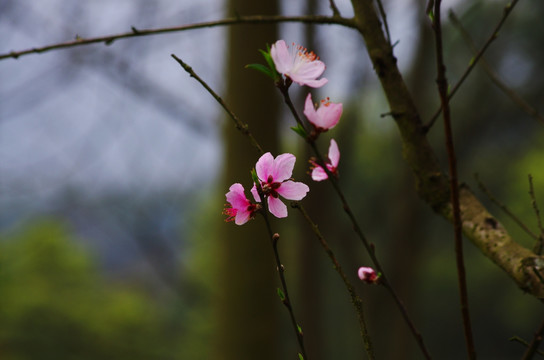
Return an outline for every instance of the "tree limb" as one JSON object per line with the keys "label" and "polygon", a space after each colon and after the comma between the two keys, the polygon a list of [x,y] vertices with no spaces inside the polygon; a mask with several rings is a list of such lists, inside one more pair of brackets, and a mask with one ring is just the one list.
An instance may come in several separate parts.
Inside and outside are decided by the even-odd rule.
{"label": "tree limb", "polygon": [[60,43],[18,51],[13,51],[4,54],[0,54],[0,60],[11,58],[17,59],[19,57],[31,54],[37,54],[53,50],[68,48],[97,43],[103,43],[109,46],[116,40],[135,37],[139,37],[197,29],[221,26],[245,24],[263,24],[289,22],[297,22],[309,24],[333,24],[342,25],[349,28],[355,27],[352,19],[343,18],[338,16],[320,16],[316,15],[306,16],[278,16],[253,15],[249,16],[241,16],[219,20],[171,27],[151,29],[139,29],[131,27],[132,32],[89,38],[83,38],[76,36],[75,40],[66,42]]}

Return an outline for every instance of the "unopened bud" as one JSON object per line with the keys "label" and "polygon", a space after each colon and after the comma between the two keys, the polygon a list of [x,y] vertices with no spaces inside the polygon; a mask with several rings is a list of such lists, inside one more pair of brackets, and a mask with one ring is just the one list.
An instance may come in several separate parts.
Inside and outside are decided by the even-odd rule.
{"label": "unopened bud", "polygon": [[369,267],[360,267],[358,270],[358,275],[361,280],[366,283],[371,284],[377,284],[379,280],[379,276],[376,274],[375,270]]}

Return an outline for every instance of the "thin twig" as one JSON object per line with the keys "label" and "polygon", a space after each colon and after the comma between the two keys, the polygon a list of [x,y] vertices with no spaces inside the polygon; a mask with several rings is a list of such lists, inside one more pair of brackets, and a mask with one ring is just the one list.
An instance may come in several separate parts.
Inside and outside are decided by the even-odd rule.
{"label": "thin twig", "polygon": [[520,218],[511,212],[504,204],[494,197],[485,185],[480,180],[476,173],[474,176],[476,180],[481,191],[497,206],[511,218],[515,222],[529,235],[534,239],[538,241],[538,236],[528,228],[528,226],[523,223]]}
{"label": "thin twig", "polygon": [[[512,336],[509,340],[509,341],[513,341],[518,342],[526,347],[530,346],[529,345],[529,343],[525,340],[521,338],[518,336]],[[537,354],[544,356],[544,351],[541,351],[537,349],[535,352]]]}
{"label": "thin twig", "polygon": [[293,202],[292,207],[297,208],[308,223],[319,240],[321,245],[331,260],[337,273],[338,273],[350,295],[353,306],[354,306],[358,316],[361,334],[365,347],[367,353],[370,359],[375,359],[372,344],[366,325],[363,308],[363,303],[361,299],[357,294],[354,288],[338,262],[334,253],[321,233],[318,227],[309,216],[304,208],[297,202]]}
{"label": "thin twig", "polygon": [[344,26],[350,28],[356,28],[355,22],[351,19],[343,18],[339,16],[321,16],[317,15],[305,16],[273,16],[253,15],[251,16],[242,16],[220,20],[170,27],[151,29],[137,29],[133,26],[131,32],[122,33],[90,38],[82,38],[78,37],[74,40],[55,44],[18,51],[12,51],[8,53],[0,54],[0,60],[11,58],[16,59],[25,55],[42,53],[53,50],[68,48],[97,43],[103,43],[110,46],[114,41],[121,39],[154,35],[184,31],[189,30],[222,26],[245,24],[253,24],[257,25],[264,24],[290,22],[297,22],[309,24],[335,24]]}
{"label": "thin twig", "polygon": [[[507,95],[516,105],[530,116],[544,124],[544,116],[539,113],[538,110],[533,107],[528,103],[518,94],[504,83],[483,56],[480,61],[480,64],[493,83]],[[458,18],[451,9],[449,12],[449,17],[452,23],[459,31],[472,52],[476,55],[477,49],[473,40]]]}
{"label": "thin twig", "polygon": [[[475,57],[472,58],[467,68],[461,77],[451,90],[448,95],[448,101],[452,98],[468,76],[488,48],[491,44],[498,36],[499,31],[502,26],[513,9],[519,0],[513,0],[512,2],[508,3],[505,7],[503,11],[503,15],[496,26],[492,33],[484,45],[480,50]],[[428,132],[435,122],[437,118],[438,118],[442,111],[442,107],[439,107],[429,121],[423,128],[424,132]],[[434,15],[435,17],[437,15],[435,10]]]}
{"label": "thin twig", "polygon": [[[263,199],[261,213],[263,215],[273,248],[278,273],[282,287],[282,301],[288,310],[293,327],[295,331],[301,354],[305,360],[308,359],[305,351],[302,331],[296,320],[289,296],[284,274],[284,268],[281,261],[277,247],[277,244],[280,236],[272,231],[268,218],[268,208],[266,199],[258,182],[256,186],[261,199]],[[226,104],[218,94],[203,80],[196,74],[192,68],[181,60],[175,54],[170,55],[176,60],[189,75],[197,80],[212,96],[223,108],[234,122],[237,129],[244,135],[248,137],[252,145],[257,149],[259,153],[263,153],[262,147],[248,130],[248,125],[239,119]]]}
{"label": "thin twig", "polygon": [[335,0],[329,0],[329,4],[331,9],[333,13],[333,16],[337,17],[341,17],[341,15],[334,1]]}
{"label": "thin twig", "polygon": [[543,320],[539,328],[535,333],[533,338],[530,344],[528,344],[528,347],[521,360],[528,360],[532,359],[535,354],[538,353],[542,355],[544,355],[541,351],[538,351],[538,347],[541,342],[543,338],[544,332],[544,322]]}
{"label": "thin twig", "polygon": [[[264,218],[268,232],[270,237],[276,263],[278,275],[280,279],[282,290],[281,298],[282,302],[289,312],[291,323],[295,332],[299,347],[304,360],[308,360],[304,345],[304,339],[302,329],[296,320],[291,300],[290,299],[284,273],[284,267],[281,261],[278,249],[277,247],[280,235],[272,232],[267,213],[268,211],[266,198],[262,197],[263,201],[263,208],[261,212]],[[262,189],[261,192],[261,197],[262,195]]]}
{"label": "thin twig", "polygon": [[175,55],[171,53],[171,55],[182,67],[189,75],[197,80],[214,98],[223,108],[234,122],[237,129],[241,132],[248,137],[252,145],[258,150],[259,154],[263,154],[264,152],[262,148],[254,137],[249,130],[249,126],[245,123],[238,119],[238,118],[226,104],[220,96],[211,89],[207,83],[203,80],[194,72],[192,68]]}
{"label": "thin twig", "polygon": [[391,38],[387,20],[386,13],[385,11],[381,0],[376,0],[376,4],[377,2],[379,12],[382,19],[383,24],[386,34],[389,45],[391,46]]}
{"label": "thin twig", "polygon": [[529,191],[533,208],[537,219],[537,223],[540,233],[535,246],[535,250],[534,250],[537,255],[541,255],[544,245],[544,230],[541,219],[540,214],[534,191],[534,187],[532,175],[529,174],[528,177],[530,190]]}
{"label": "thin twig", "polygon": [[540,267],[536,266],[538,265],[533,265],[532,268],[532,270],[534,274],[539,280],[543,285],[544,283],[544,279],[540,273]]}
{"label": "thin twig", "polygon": [[[356,234],[361,241],[372,261],[377,271],[381,273],[381,284],[387,289],[397,306],[420,348],[426,359],[432,359],[424,343],[423,338],[413,323],[403,302],[397,294],[387,278],[383,269],[375,254],[375,250],[374,245],[369,242],[362,231],[335,177],[325,165],[324,158],[316,145],[314,137],[309,136],[306,140],[314,152],[317,159],[317,163],[321,165],[328,177],[343,205],[343,209],[350,219],[354,230]],[[287,89],[280,86],[279,89],[284,97],[285,101],[292,113],[298,124],[303,124],[301,119],[292,103]]]}
{"label": "thin twig", "polygon": [[446,69],[443,57],[442,31],[441,26],[441,0],[435,0],[434,7],[434,17],[432,22],[432,26],[435,33],[437,74],[437,85],[441,101],[441,105],[444,122],[446,149],[447,148],[448,159],[450,178],[450,187],[453,216],[454,237],[456,265],[457,269],[460,300],[462,318],[468,357],[473,360],[476,359],[476,354],[469,312],[467,285],[463,254],[462,224],[459,199],[459,192],[456,157],[454,147],[450,112],[448,94],[448,84],[446,76]]}

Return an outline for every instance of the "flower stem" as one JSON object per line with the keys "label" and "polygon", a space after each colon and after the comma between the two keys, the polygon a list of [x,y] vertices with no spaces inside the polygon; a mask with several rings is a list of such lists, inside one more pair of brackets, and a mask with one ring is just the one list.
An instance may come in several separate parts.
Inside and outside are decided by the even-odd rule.
{"label": "flower stem", "polygon": [[297,208],[308,223],[319,240],[321,245],[331,260],[337,273],[338,273],[350,295],[352,303],[357,313],[362,337],[369,359],[375,359],[372,343],[368,332],[364,315],[362,299],[357,294],[354,288],[338,262],[334,253],[321,233],[318,227],[309,216],[304,208],[297,202],[293,202],[292,207]]}
{"label": "flower stem", "polygon": [[280,235],[273,232],[270,223],[268,216],[268,208],[267,199],[264,194],[261,186],[257,181],[256,188],[261,199],[263,199],[262,203],[262,207],[260,211],[261,215],[263,216],[273,249],[278,274],[282,288],[281,299],[283,304],[288,310],[293,328],[295,332],[296,336],[303,359],[307,360],[308,358],[306,354],[304,343],[303,332],[296,319],[289,295],[284,273],[284,267],[281,261],[278,248],[277,246],[279,241]]}

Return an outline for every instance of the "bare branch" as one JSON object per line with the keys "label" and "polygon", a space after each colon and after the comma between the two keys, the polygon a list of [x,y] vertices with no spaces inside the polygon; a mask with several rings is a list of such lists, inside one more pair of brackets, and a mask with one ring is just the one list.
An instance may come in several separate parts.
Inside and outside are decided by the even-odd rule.
{"label": "bare branch", "polygon": [[535,246],[534,250],[536,254],[541,255],[543,250],[544,244],[544,229],[542,223],[538,206],[535,195],[532,175],[528,175],[530,191],[529,192],[531,199],[532,205],[537,219],[537,223],[540,233]]}
{"label": "bare branch", "polygon": [[333,16],[338,17],[342,16],[341,15],[334,1],[335,0],[329,0],[330,7],[333,13]]}
{"label": "bare branch", "polygon": [[299,210],[301,214],[312,229],[312,230],[318,239],[322,247],[328,255],[334,266],[334,268],[341,278],[350,295],[353,306],[354,306],[358,316],[361,333],[369,359],[375,359],[372,343],[367,328],[363,310],[363,303],[361,299],[357,294],[354,288],[338,262],[334,253],[323,236],[318,227],[309,216],[304,208],[297,202],[293,202],[291,206]]}
{"label": "bare branch", "polygon": [[197,75],[190,66],[185,63],[179,58],[173,54],[171,55],[189,75],[197,80],[214,98],[223,108],[234,122],[237,129],[250,139],[250,141],[260,154],[263,154],[264,152],[262,148],[254,137],[249,130],[249,126],[245,123],[240,120],[227,105],[223,100],[214,90],[210,88],[208,84]]}
{"label": "bare branch", "polygon": [[444,120],[445,140],[448,160],[450,179],[450,189],[453,219],[455,255],[458,278],[459,292],[462,318],[466,344],[469,359],[476,359],[476,354],[469,311],[468,294],[464,261],[462,231],[462,226],[459,197],[459,190],[457,170],[457,163],[453,139],[448,93],[448,82],[446,76],[446,67],[444,62],[442,36],[441,13],[441,0],[435,0],[434,7],[434,14],[432,25],[435,35],[436,50],[437,82],[438,90],[441,102],[441,110]]}
{"label": "bare branch", "polygon": [[535,332],[533,339],[529,345],[528,343],[528,347],[522,358],[522,360],[528,360],[532,359],[535,354],[538,353],[542,355],[542,352],[538,351],[538,347],[541,342],[543,338],[544,332],[544,320],[540,325],[539,329]]}
{"label": "bare branch", "polygon": [[[503,11],[503,15],[496,26],[492,33],[484,45],[476,55],[476,56],[472,58],[467,68],[461,77],[458,81],[452,88],[448,96],[448,101],[452,98],[471,72],[480,59],[491,44],[497,37],[500,29],[519,0],[513,0],[512,2],[506,5]],[[429,131],[432,126],[441,113],[441,108],[439,108],[424,127],[425,132]]]}
{"label": "bare branch", "polygon": [[381,18],[382,18],[383,24],[386,34],[389,43],[391,46],[391,42],[392,42],[388,24],[386,14],[381,0],[376,0],[380,14]]}
{"label": "bare branch", "polygon": [[481,191],[484,192],[487,197],[513,220],[529,235],[536,240],[538,239],[538,236],[527,227],[529,226],[526,225],[514,214],[501,202],[491,194],[491,193],[479,178],[476,174],[475,178]]}
{"label": "bare branch", "polygon": [[252,16],[242,16],[220,20],[171,27],[152,29],[139,29],[132,27],[130,32],[91,38],[83,38],[77,37],[72,41],[60,43],[18,51],[13,51],[4,54],[0,54],[0,60],[11,58],[17,59],[19,57],[31,54],[39,54],[49,51],[80,46],[97,43],[103,43],[110,46],[114,41],[121,39],[154,35],[184,31],[189,30],[222,26],[245,24],[253,24],[257,25],[264,24],[290,22],[296,22],[308,24],[333,24],[340,25],[351,28],[355,27],[353,20],[336,16],[331,17],[327,16],[270,16],[254,15]]}
{"label": "bare branch", "polygon": [[[539,121],[544,125],[544,116],[539,113],[538,110],[533,107],[518,95],[514,90],[509,87],[500,79],[498,75],[491,67],[484,57],[481,57],[480,64],[493,83],[507,95],[520,108],[529,115]],[[453,11],[450,10],[449,17],[453,25],[457,27],[463,37],[471,50],[475,54],[477,54],[477,49],[475,44],[469,33],[463,26]]]}

